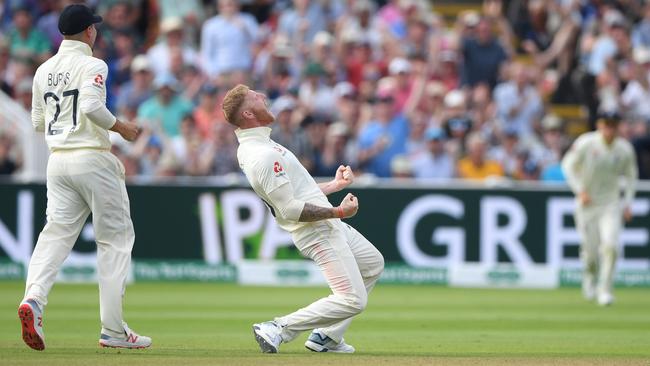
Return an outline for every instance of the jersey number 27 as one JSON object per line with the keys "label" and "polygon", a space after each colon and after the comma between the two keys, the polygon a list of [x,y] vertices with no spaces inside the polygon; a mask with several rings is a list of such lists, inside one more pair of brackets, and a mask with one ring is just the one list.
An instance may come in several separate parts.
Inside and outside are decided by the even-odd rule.
{"label": "jersey number 27", "polygon": [[[61,110],[60,103],[60,99],[55,93],[51,92],[44,93],[44,101],[46,105],[49,99],[53,99],[56,104],[56,110],[52,120],[48,123],[47,134],[50,135],[56,135],[62,133],[64,129],[56,129],[52,127],[57,121]],[[71,89],[63,92],[62,97],[66,97],[73,96],[73,106],[72,115],[73,129],[77,126],[77,105],[79,93],[78,89]]]}

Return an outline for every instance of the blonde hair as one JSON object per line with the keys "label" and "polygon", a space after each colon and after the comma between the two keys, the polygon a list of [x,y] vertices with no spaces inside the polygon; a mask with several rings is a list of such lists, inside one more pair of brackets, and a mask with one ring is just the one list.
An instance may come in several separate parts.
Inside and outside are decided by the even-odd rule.
{"label": "blonde hair", "polygon": [[239,124],[239,118],[238,113],[245,101],[247,95],[250,89],[245,85],[239,84],[228,91],[223,100],[222,107],[223,112],[226,119],[229,123],[238,126]]}

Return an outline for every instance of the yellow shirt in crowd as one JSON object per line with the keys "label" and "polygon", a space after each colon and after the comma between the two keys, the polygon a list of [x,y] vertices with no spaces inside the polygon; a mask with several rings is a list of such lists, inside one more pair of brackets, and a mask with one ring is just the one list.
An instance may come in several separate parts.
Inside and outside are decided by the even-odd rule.
{"label": "yellow shirt in crowd", "polygon": [[475,180],[483,180],[489,177],[494,176],[504,176],[504,172],[500,164],[494,161],[488,160],[484,161],[483,165],[476,166],[468,157],[461,159],[458,163],[458,174],[460,178],[470,179]]}

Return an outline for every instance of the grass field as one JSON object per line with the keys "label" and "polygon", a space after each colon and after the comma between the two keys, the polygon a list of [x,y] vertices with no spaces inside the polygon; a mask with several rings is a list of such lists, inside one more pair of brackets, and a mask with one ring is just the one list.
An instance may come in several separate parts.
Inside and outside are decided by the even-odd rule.
{"label": "grass field", "polygon": [[418,286],[378,286],[372,294],[368,308],[353,324],[345,339],[358,349],[355,355],[319,354],[310,352],[303,347],[306,333],[293,342],[282,346],[280,355],[261,354],[252,335],[251,324],[289,312],[327,293],[326,288],[264,288],[217,284],[179,283],[138,283],[129,287],[125,303],[126,318],[133,329],[154,338],[152,349],[123,351],[99,348],[98,293],[94,285],[55,285],[44,320],[47,347],[43,352],[31,351],[21,340],[16,309],[24,289],[21,282],[0,282],[0,365],[152,365],[156,366],[177,365],[432,365],[650,365],[650,292],[646,289],[618,289],[616,306],[604,308],[582,301],[578,289],[564,289],[551,291],[454,289]]}

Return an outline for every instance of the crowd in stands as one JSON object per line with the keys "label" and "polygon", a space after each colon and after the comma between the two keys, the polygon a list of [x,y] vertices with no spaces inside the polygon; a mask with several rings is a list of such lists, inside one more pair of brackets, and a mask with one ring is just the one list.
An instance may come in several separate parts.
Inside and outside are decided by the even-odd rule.
{"label": "crowd in stands", "polygon": [[[313,176],[332,176],[340,164],[351,165],[355,171],[381,177],[428,179],[465,178],[475,180],[502,178],[521,180],[563,181],[559,161],[575,136],[569,133],[566,120],[551,112],[551,104],[581,104],[586,112],[582,130],[593,129],[599,113],[621,115],[621,135],[635,143],[642,177],[649,177],[647,151],[650,147],[647,125],[650,120],[650,3],[640,0],[484,0],[479,6],[450,17],[436,12],[438,1],[408,0],[241,0],[110,0],[85,2],[104,17],[93,53],[109,64],[107,107],[123,120],[136,121],[144,130],[133,145],[115,138],[113,151],[124,163],[128,176],[207,176],[241,174],[236,157],[237,142],[232,128],[225,120],[219,105],[227,89],[241,82],[268,94],[270,108],[277,119],[271,137],[294,152]],[[58,13],[70,0],[0,0],[0,89],[30,110],[32,77],[37,66],[54,54],[62,38],[57,29]],[[0,174],[12,174],[21,168],[21,156],[12,131],[0,125]]]}

